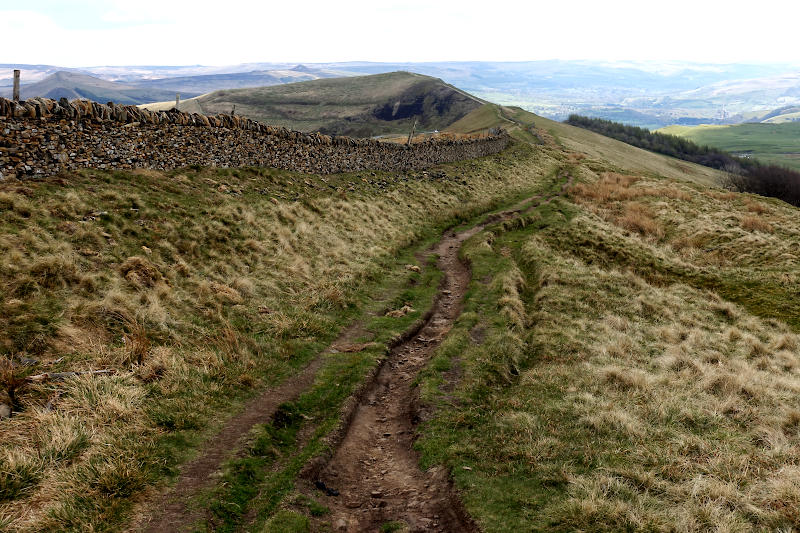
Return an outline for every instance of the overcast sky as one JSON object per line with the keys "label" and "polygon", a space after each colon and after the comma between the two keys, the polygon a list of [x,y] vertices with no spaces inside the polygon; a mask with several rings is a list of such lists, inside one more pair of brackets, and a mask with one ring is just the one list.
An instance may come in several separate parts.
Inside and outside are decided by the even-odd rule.
{"label": "overcast sky", "polygon": [[248,62],[297,62],[486,60],[509,61],[551,59],[630,60],[672,60],[718,62],[800,62],[800,49],[796,37],[800,20],[800,3],[795,0],[730,1],[680,0],[657,2],[642,0],[453,1],[445,0],[261,0],[172,1],[168,0],[0,0],[0,63],[39,63],[73,67],[108,65],[225,65]]}

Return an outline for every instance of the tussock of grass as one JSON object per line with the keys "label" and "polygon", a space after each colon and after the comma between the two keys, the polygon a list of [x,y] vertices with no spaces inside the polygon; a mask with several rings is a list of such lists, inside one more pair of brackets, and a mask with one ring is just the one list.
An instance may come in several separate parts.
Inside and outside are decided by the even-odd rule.
{"label": "tussock of grass", "polygon": [[624,228],[638,233],[644,236],[653,236],[657,238],[663,237],[664,231],[660,224],[654,219],[652,213],[648,207],[638,203],[632,202],[627,204],[623,215],[618,218],[617,224]]}
{"label": "tussock of grass", "polygon": [[756,216],[744,216],[741,220],[741,225],[743,229],[750,231],[759,231],[765,233],[774,233],[774,228],[769,223],[765,221],[761,218]]}

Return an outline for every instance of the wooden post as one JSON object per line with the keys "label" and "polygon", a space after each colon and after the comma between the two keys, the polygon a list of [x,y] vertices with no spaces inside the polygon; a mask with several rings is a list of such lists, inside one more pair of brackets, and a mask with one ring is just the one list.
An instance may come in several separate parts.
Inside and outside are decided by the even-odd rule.
{"label": "wooden post", "polygon": [[407,145],[411,145],[413,136],[414,136],[415,130],[417,123],[417,119],[415,119],[415,120],[408,138]]}
{"label": "wooden post", "polygon": [[176,93],[176,98],[175,109],[178,110],[179,110],[180,98],[180,93]]}
{"label": "wooden post", "polygon": [[235,110],[236,106],[234,103],[233,106],[232,110],[230,114],[232,115],[230,116],[234,116],[235,114]]}
{"label": "wooden post", "polygon": [[17,103],[20,99],[20,70],[16,69],[13,72],[14,77],[13,84],[13,100]]}

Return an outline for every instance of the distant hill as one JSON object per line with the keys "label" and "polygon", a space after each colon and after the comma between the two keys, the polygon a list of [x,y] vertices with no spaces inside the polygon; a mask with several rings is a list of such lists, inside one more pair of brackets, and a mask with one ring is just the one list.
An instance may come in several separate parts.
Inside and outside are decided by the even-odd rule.
{"label": "distant hill", "polygon": [[715,125],[705,125],[694,127],[672,126],[661,129],[660,132],[684,137],[698,144],[712,146],[745,157],[752,157],[766,163],[777,164],[800,170],[800,122],[767,123],[749,123],[723,126]]}
{"label": "distant hill", "polygon": [[[268,124],[283,126],[300,131],[321,131],[325,133],[366,137],[383,134],[409,132],[416,118],[418,131],[442,129],[482,106],[485,102],[436,78],[405,72],[394,72],[374,75],[325,79],[265,87],[217,91],[182,103],[181,110],[209,114],[230,113],[235,105],[237,113]],[[144,106],[153,109],[170,107],[169,101],[161,105]]]}
{"label": "distant hill", "polygon": [[[156,88],[151,88],[113,82],[76,72],[58,71],[35,83],[21,86],[21,98],[26,99],[39,96],[55,99],[65,97],[70,100],[79,98],[92,100],[104,103],[110,101],[120,104],[133,105],[164,100],[176,96],[173,91]],[[11,91],[7,89],[5,92],[8,97]]]}
{"label": "distant hill", "polygon": [[268,86],[327,78],[347,76],[353,74],[343,71],[307,67],[302,64],[290,69],[264,70],[256,70],[248,72],[240,72],[189,76],[169,77],[139,81],[134,84],[139,87],[163,89],[184,94],[204,94],[219,90]]}
{"label": "distant hill", "polygon": [[772,123],[776,124],[790,122],[794,122],[800,120],[800,106],[796,105],[790,105],[767,111],[754,111],[736,116],[737,122],[754,123]]}

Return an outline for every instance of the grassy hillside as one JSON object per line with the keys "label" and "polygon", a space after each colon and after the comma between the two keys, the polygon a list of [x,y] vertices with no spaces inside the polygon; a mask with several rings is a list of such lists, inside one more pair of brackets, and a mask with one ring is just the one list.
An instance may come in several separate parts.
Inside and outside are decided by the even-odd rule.
{"label": "grassy hillside", "polygon": [[710,531],[785,530],[797,525],[800,496],[797,473],[800,414],[800,308],[786,286],[797,284],[798,263],[794,251],[800,244],[797,210],[779,201],[716,191],[683,182],[572,165],[562,170],[578,180],[565,198],[543,205],[516,223],[501,225],[474,237],[464,252],[473,264],[472,295],[463,314],[422,381],[423,400],[435,414],[423,423],[418,445],[425,466],[447,464],[468,508],[484,531]]}
{"label": "grassy hillside", "polygon": [[230,113],[236,105],[236,113],[268,124],[282,126],[301,131],[321,131],[325,133],[364,137],[394,133],[409,133],[415,119],[419,120],[417,130],[441,130],[483,104],[483,102],[435,78],[404,72],[395,72],[390,74],[327,79],[265,87],[219,91],[184,102],[182,109],[210,114]]}
{"label": "grassy hillside", "polygon": [[712,125],[705,125],[693,127],[679,126],[672,126],[658,130],[664,133],[681,136],[700,144],[712,146],[737,154],[746,154],[766,163],[777,164],[800,170],[800,122],[786,122],[784,123],[752,123],[722,126]]}
{"label": "grassy hillside", "polygon": [[[441,167],[435,180],[427,173],[365,173],[319,177],[266,169],[105,172],[88,172],[33,182],[0,184],[0,249],[7,260],[0,267],[0,279],[5,290],[0,317],[0,403],[12,403],[16,415],[3,421],[0,445],[0,529],[31,531],[118,531],[119,520],[130,513],[132,498],[173,470],[246,397],[295,373],[337,336],[338,331],[371,308],[368,302],[393,309],[409,304],[416,310],[399,320],[383,319],[374,349],[331,360],[345,398],[392,337],[420,317],[430,303],[431,290],[416,273],[404,267],[417,261],[412,253],[449,225],[530,192],[556,162],[547,152],[520,145],[503,155]],[[24,377],[43,372],[83,371],[100,368],[115,370],[114,375],[25,384]],[[327,397],[334,410],[318,422],[334,418],[340,397]]]}
{"label": "grassy hillside", "polygon": [[447,128],[446,130],[461,133],[472,133],[494,127],[503,127],[514,131],[535,125],[539,132],[539,137],[550,135],[564,147],[601,164],[611,164],[621,169],[635,170],[640,172],[682,180],[690,180],[707,185],[719,184],[724,177],[723,174],[713,169],[646,151],[622,142],[587,130],[541,117],[517,107],[499,106],[488,103]]}
{"label": "grassy hillside", "polygon": [[[448,227],[466,228],[520,199],[549,197],[521,215],[475,233],[462,250],[473,271],[463,312],[420,379],[421,417],[419,449],[424,467],[446,465],[468,510],[484,531],[628,531],[789,530],[799,522],[800,306],[796,298],[800,228],[796,209],[776,200],[728,192],[713,186],[718,175],[708,168],[673,160],[513,108],[484,105],[453,124],[463,134],[503,125],[521,140],[502,154],[413,173],[366,172],[321,177],[267,169],[184,169],[172,172],[85,172],[36,181],[0,183],[0,279],[6,293],[0,304],[0,402],[14,405],[14,417],[0,421],[0,529],[14,531],[119,531],[136,514],[146,516],[156,494],[245,401],[297,374],[345,330],[356,346],[324,352],[317,380],[273,420],[255,426],[247,441],[193,505],[200,510],[197,529],[212,531],[308,531],[311,524],[338,529],[327,509],[300,489],[298,475],[307,460],[324,452],[342,406],[386,353],[388,343],[430,308],[441,274],[420,255]],[[113,374],[27,382],[31,374],[110,369]],[[387,522],[386,531],[403,529],[402,523]]]}

